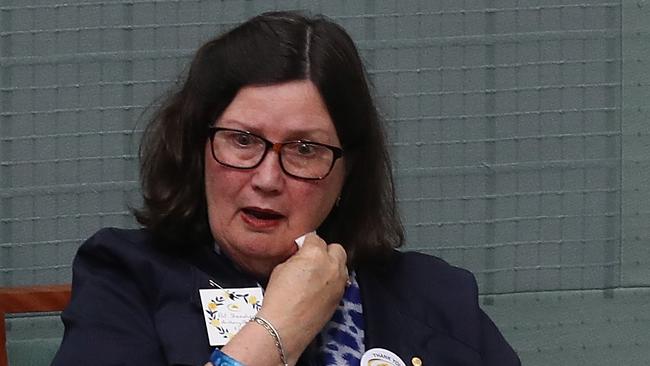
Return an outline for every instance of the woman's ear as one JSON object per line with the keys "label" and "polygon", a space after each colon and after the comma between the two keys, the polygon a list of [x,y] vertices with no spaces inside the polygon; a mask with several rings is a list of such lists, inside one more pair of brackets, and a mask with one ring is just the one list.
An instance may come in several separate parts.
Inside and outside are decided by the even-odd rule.
{"label": "woman's ear", "polygon": [[344,186],[356,163],[356,157],[354,153],[348,153],[344,156],[343,160],[345,165],[345,169]]}

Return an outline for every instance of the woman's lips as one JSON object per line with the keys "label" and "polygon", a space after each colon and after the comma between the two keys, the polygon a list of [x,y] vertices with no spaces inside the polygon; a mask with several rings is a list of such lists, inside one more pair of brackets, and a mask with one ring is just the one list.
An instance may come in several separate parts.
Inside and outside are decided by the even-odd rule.
{"label": "woman's lips", "polygon": [[276,211],[270,209],[266,209],[255,207],[247,207],[242,209],[240,215],[242,219],[246,224],[255,229],[267,229],[272,228],[278,225],[285,217],[285,216]]}

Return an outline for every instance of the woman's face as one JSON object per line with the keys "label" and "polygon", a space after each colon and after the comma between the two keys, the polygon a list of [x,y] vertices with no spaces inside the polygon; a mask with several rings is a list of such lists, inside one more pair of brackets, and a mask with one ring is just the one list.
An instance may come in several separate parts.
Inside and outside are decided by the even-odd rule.
{"label": "woman's face", "polygon": [[[340,194],[344,181],[345,163],[344,158],[338,159],[329,175],[321,180],[305,180],[286,175],[282,170],[277,153],[269,150],[260,165],[252,169],[239,169],[227,167],[214,160],[209,139],[205,148],[205,182],[209,220],[211,231],[221,250],[245,270],[259,277],[266,277],[276,265],[288,259],[297,249],[294,239],[319,227],[331,210]],[[340,147],[340,143],[333,123],[318,90],[311,81],[301,80],[266,86],[249,86],[242,88],[217,121],[215,126],[247,131],[275,142],[305,140]]]}

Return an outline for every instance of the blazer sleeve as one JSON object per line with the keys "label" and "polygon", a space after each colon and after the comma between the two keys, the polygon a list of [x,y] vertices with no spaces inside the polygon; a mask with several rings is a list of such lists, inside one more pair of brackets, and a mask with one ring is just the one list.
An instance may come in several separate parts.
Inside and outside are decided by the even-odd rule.
{"label": "blazer sleeve", "polygon": [[[459,299],[457,304],[465,304],[469,307],[458,306],[455,315],[459,322],[468,321],[468,327],[464,329],[465,334],[473,334],[468,339],[475,339],[469,343],[476,345],[476,349],[480,355],[482,366],[520,366],[521,362],[517,354],[507,341],[501,332],[495,324],[480,306],[478,294],[478,285],[474,275],[470,271],[456,267],[450,266],[450,273],[455,272],[457,290],[464,287],[465,291],[458,291],[462,299]],[[454,291],[454,289],[448,289],[447,293]]]}
{"label": "blazer sleeve", "polygon": [[129,247],[131,243],[126,242],[114,231],[104,229],[93,236],[80,247],[73,263],[72,299],[62,314],[65,330],[63,340],[52,364],[53,366],[74,365],[167,365],[165,358],[157,337],[151,313],[152,289],[143,288],[144,282],[138,279],[146,269],[138,261],[137,255]]}
{"label": "blazer sleeve", "polygon": [[474,275],[468,270],[452,266],[445,262],[439,268],[440,272],[434,277],[442,278],[444,283],[441,288],[437,288],[432,294],[444,294],[445,299],[439,300],[442,304],[440,311],[449,322],[448,328],[449,334],[470,347],[479,354],[482,366],[520,366],[521,362],[517,354],[507,341],[498,328],[480,306],[478,294],[478,285]]}
{"label": "blazer sleeve", "polygon": [[480,313],[481,338],[482,342],[482,359],[485,365],[504,366],[521,366],[521,362],[518,356],[513,349],[508,343],[496,326],[488,316],[482,309],[479,309]]}

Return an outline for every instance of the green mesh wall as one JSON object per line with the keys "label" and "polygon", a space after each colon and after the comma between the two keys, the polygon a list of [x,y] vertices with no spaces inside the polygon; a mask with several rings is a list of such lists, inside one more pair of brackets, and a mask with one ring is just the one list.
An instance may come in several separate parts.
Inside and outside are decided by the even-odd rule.
{"label": "green mesh wall", "polygon": [[[409,249],[430,253],[472,270],[477,276],[484,305],[528,365],[650,365],[650,318],[646,315],[650,284],[649,203],[649,47],[648,6],[645,1],[421,0],[308,1],[204,0],[29,1],[1,0],[0,9],[0,286],[69,282],[71,260],[80,242],[102,226],[135,227],[127,206],[138,205],[137,145],[148,113],[185,68],[193,51],[206,39],[264,10],[301,9],[330,16],[350,31],[364,57],[388,129],[401,212],[405,222]],[[53,330],[50,319],[18,317],[9,321],[14,364],[41,364],[28,356],[29,342]]]}

